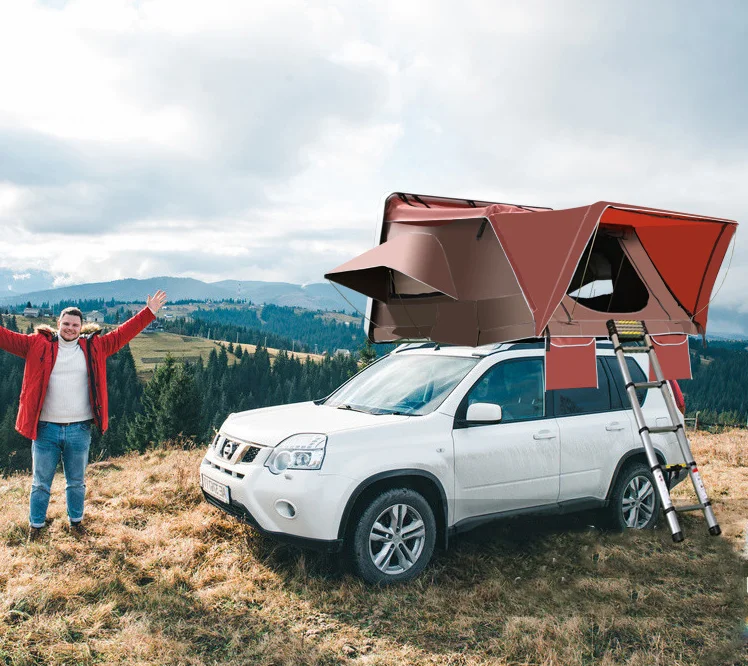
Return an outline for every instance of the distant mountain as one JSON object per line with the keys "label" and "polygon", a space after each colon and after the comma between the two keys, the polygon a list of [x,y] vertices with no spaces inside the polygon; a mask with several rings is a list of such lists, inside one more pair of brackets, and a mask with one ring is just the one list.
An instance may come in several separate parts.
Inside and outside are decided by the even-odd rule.
{"label": "distant mountain", "polygon": [[212,283],[212,286],[221,287],[232,293],[230,297],[239,298],[246,298],[256,303],[271,303],[283,306],[328,310],[344,310],[351,313],[357,308],[363,315],[366,307],[366,298],[359,294],[343,287],[338,287],[350,304],[346,302],[332,285],[327,283],[315,283],[304,285],[278,282],[242,281],[225,280],[220,282]]}
{"label": "distant mountain", "polygon": [[366,297],[340,286],[340,291],[345,294],[345,300],[331,284],[319,283],[305,285],[277,282],[243,281],[228,280],[212,283],[207,283],[191,278],[158,277],[147,279],[126,279],[107,282],[77,285],[26,292],[0,297],[0,306],[11,306],[24,304],[30,300],[35,306],[46,302],[52,304],[65,300],[112,299],[119,301],[144,301],[147,295],[161,289],[166,291],[170,301],[185,300],[220,300],[229,298],[250,300],[254,303],[272,303],[278,305],[325,310],[343,310],[352,314],[355,308],[365,313]]}
{"label": "distant mountain", "polygon": [[54,278],[49,272],[34,270],[14,271],[10,269],[0,268],[0,295],[7,294],[17,294],[53,288],[54,283]]}

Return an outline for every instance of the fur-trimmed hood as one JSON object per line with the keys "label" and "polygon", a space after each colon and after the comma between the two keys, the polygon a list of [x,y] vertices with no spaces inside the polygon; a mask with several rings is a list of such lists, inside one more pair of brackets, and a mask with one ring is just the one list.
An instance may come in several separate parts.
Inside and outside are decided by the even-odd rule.
{"label": "fur-trimmed hood", "polygon": [[[49,338],[52,339],[56,338],[59,334],[57,330],[46,324],[42,324],[35,327],[35,332],[44,335]],[[87,336],[100,333],[102,330],[98,324],[94,323],[85,323],[81,329],[81,336]]]}

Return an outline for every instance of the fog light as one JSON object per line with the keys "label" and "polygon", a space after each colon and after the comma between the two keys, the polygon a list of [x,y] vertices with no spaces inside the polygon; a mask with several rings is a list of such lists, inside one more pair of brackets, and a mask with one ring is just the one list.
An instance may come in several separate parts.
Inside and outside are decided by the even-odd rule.
{"label": "fog light", "polygon": [[289,519],[294,519],[297,513],[296,507],[293,504],[286,500],[278,500],[275,504],[275,508],[278,513],[283,517]]}

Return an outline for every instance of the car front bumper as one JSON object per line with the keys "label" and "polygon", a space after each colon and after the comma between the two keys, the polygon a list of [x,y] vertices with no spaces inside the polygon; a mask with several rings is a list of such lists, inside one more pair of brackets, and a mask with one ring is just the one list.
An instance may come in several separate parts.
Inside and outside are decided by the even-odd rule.
{"label": "car front bumper", "polygon": [[[339,550],[342,542],[338,533],[346,501],[356,484],[355,480],[339,475],[325,475],[316,470],[292,470],[275,476],[263,465],[267,455],[258,455],[254,463],[231,465],[209,451],[200,467],[200,483],[205,499],[213,505],[279,540],[306,547],[330,551]],[[203,477],[229,488],[228,501],[206,491]]]}
{"label": "car front bumper", "polygon": [[289,544],[297,547],[332,553],[338,552],[342,549],[343,539],[324,540],[298,536],[282,532],[275,532],[264,529],[257,521],[248,509],[238,501],[233,500],[228,504],[203,491],[204,499],[212,505],[233,516],[242,522],[250,525],[261,533],[269,536],[280,542]]}

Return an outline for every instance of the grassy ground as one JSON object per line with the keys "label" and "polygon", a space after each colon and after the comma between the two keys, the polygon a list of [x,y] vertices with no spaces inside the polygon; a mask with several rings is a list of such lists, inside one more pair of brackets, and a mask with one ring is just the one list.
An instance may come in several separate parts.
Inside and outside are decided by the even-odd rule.
{"label": "grassy ground", "polygon": [[740,634],[746,611],[745,562],[742,558],[748,490],[748,434],[737,431],[723,435],[697,435],[693,446],[726,536],[711,539],[698,516],[685,516],[686,542],[673,546],[667,531],[616,535],[588,526],[597,521],[593,513],[567,519],[523,520],[466,535],[438,556],[418,581],[392,589],[369,588],[339,569],[336,559],[279,546],[204,504],[195,479],[202,451],[157,450],[93,465],[89,473],[87,515],[90,534],[74,539],[65,526],[62,484],[57,479],[50,511],[55,519],[44,542],[26,544],[27,475],[0,481],[0,664],[153,664],[366,665],[447,664],[467,666],[494,664],[579,666],[597,664],[661,665],[748,664]]}

